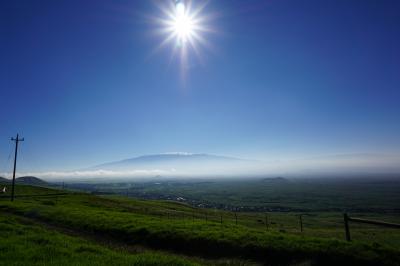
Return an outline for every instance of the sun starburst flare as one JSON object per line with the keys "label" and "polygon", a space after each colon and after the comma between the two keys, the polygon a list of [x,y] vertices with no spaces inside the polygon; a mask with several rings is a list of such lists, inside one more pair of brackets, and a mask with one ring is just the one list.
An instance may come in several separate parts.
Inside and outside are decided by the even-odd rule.
{"label": "sun starburst flare", "polygon": [[164,38],[156,50],[160,49],[168,44],[172,45],[171,61],[175,57],[179,57],[182,77],[184,77],[186,72],[189,67],[189,55],[194,53],[201,63],[203,59],[200,51],[202,47],[210,48],[210,44],[206,41],[205,36],[207,34],[215,31],[208,25],[211,19],[210,15],[206,16],[203,11],[207,5],[208,1],[198,1],[196,5],[190,0],[176,0],[172,1],[168,1],[168,4],[163,6],[158,6],[162,12],[162,17],[155,18],[160,27],[160,32]]}

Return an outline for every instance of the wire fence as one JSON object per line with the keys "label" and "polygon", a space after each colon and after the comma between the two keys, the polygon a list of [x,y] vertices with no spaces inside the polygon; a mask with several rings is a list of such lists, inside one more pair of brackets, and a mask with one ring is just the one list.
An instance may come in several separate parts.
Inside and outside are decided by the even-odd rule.
{"label": "wire fence", "polygon": [[[196,209],[192,212],[175,210],[161,211],[148,208],[135,211],[149,215],[153,215],[155,219],[161,219],[168,222],[184,222],[196,224],[199,222],[209,224],[215,226],[227,227],[244,226],[252,229],[263,230],[273,232],[295,234],[301,236],[306,236],[330,238],[345,240],[346,236],[345,222],[342,213],[331,214],[329,218],[325,218],[313,213],[281,213],[277,212],[263,213],[254,213],[226,212],[202,209]],[[362,241],[381,245],[385,245],[398,248],[400,241],[400,231],[396,225],[389,228],[385,227],[384,228],[378,227],[372,224],[352,224],[351,229],[354,241]]]}

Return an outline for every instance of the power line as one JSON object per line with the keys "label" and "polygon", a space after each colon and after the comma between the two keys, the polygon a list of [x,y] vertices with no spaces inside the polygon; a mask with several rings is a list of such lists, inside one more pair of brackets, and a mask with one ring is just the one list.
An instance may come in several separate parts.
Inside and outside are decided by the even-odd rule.
{"label": "power line", "polygon": [[14,195],[15,181],[16,165],[17,159],[18,148],[18,144],[20,141],[24,141],[24,138],[20,139],[18,133],[16,137],[17,138],[11,138],[11,141],[14,141],[15,143],[14,163],[13,175],[12,186],[11,201],[15,200],[14,199]]}
{"label": "power line", "polygon": [[[11,169],[7,168],[9,167],[7,166],[10,161],[12,155],[13,149],[14,148],[10,146],[7,159],[5,157],[4,160],[0,160],[0,174],[4,174],[3,178],[4,177],[6,178],[11,177]],[[5,172],[2,172],[3,171]]]}

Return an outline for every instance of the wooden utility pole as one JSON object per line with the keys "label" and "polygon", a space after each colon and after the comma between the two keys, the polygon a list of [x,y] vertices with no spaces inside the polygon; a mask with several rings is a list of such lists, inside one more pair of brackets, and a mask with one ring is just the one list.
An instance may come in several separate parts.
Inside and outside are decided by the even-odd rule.
{"label": "wooden utility pole", "polygon": [[18,133],[16,137],[17,138],[10,138],[12,139],[10,140],[15,142],[15,147],[14,162],[13,175],[12,188],[11,197],[11,201],[14,201],[15,182],[16,166],[17,158],[18,148],[18,144],[20,141],[24,141],[24,138],[20,139]]}
{"label": "wooden utility pole", "polygon": [[345,233],[346,239],[347,241],[351,241],[350,232],[349,226],[348,221],[349,223],[349,218],[347,214],[348,213],[344,213],[344,219]]}
{"label": "wooden utility pole", "polygon": [[299,217],[300,231],[302,234],[303,230],[303,225],[302,214],[300,214]]}

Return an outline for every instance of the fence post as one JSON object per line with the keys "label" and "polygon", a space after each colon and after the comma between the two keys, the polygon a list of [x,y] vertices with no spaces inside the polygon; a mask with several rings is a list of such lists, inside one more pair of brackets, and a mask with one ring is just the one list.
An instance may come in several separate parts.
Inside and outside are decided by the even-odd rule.
{"label": "fence post", "polygon": [[222,214],[220,214],[220,222],[222,226]]}
{"label": "fence post", "polygon": [[303,227],[302,214],[299,215],[300,229],[301,234],[303,231]]}
{"label": "fence post", "polygon": [[269,230],[268,218],[268,214],[266,212],[265,217],[265,225],[267,230]]}
{"label": "fence post", "polygon": [[351,241],[349,226],[348,221],[349,221],[349,217],[348,217],[347,213],[344,213],[344,221],[345,231],[346,239],[347,241]]}

